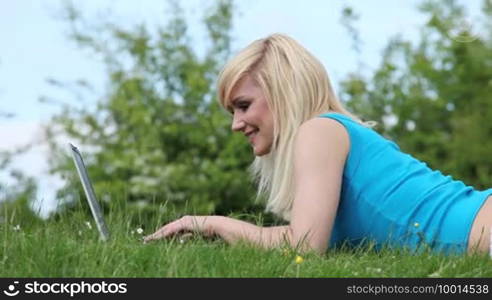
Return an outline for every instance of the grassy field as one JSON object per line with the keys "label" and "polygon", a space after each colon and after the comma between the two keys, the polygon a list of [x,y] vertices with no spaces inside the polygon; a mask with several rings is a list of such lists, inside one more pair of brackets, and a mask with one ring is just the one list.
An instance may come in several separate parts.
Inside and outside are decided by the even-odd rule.
{"label": "grassy field", "polygon": [[369,248],[361,249],[343,249],[329,252],[322,256],[311,254],[302,254],[302,262],[296,259],[298,254],[292,249],[261,250],[245,244],[230,246],[219,240],[206,240],[198,237],[183,243],[175,239],[147,244],[141,242],[142,236],[152,232],[163,220],[155,219],[154,225],[139,230],[138,220],[130,222],[123,213],[110,213],[107,222],[112,234],[111,240],[107,242],[99,241],[97,231],[91,218],[81,213],[69,213],[57,219],[45,221],[27,221],[14,215],[4,215],[0,227],[1,244],[0,251],[0,277],[7,277],[492,277],[492,260],[485,255],[461,256],[446,256],[429,253],[413,254],[405,251],[385,250],[377,252]]}

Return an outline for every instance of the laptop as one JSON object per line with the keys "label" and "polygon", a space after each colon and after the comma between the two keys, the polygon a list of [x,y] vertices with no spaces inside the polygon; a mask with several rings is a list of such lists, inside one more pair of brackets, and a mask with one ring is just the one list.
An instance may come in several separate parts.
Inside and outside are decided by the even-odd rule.
{"label": "laptop", "polygon": [[97,200],[84,163],[80,151],[73,144],[69,143],[70,149],[77,171],[85,193],[88,202],[93,216],[102,240],[105,241],[109,240],[109,232],[106,225],[101,209]]}

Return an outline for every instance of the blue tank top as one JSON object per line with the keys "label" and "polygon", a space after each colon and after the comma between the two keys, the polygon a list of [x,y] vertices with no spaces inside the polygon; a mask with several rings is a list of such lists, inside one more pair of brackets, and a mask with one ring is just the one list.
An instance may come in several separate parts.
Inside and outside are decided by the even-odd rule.
{"label": "blue tank top", "polygon": [[330,241],[330,247],[339,245],[343,242],[353,245],[359,245],[365,242],[372,242],[377,249],[384,245],[388,246],[407,247],[412,250],[416,250],[428,248],[446,253],[461,253],[466,252],[470,230],[475,217],[487,197],[492,194],[492,189],[479,191],[437,171],[430,169],[427,164],[401,151],[395,143],[383,137],[373,130],[364,126],[345,115],[337,113],[328,113],[319,116],[336,120],[344,126],[350,138],[350,148],[344,169],[340,201]]}

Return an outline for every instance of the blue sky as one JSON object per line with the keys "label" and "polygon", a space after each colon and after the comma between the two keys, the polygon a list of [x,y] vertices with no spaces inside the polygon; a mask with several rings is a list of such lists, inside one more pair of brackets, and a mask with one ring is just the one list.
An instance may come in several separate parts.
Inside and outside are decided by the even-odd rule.
{"label": "blue sky", "polygon": [[[47,84],[46,79],[51,78],[67,82],[85,79],[95,86],[97,94],[103,93],[105,78],[103,65],[67,38],[68,24],[58,17],[64,1],[31,1],[23,0],[13,1],[1,0],[0,17],[0,111],[16,114],[12,119],[0,119],[0,150],[8,149],[33,140],[37,143],[35,149],[18,160],[16,166],[39,179],[42,185],[38,197],[52,203],[53,191],[59,185],[61,180],[45,175],[47,150],[39,129],[57,110],[56,106],[38,103],[40,95],[70,100],[70,95]],[[237,0],[239,14],[235,20],[233,49],[239,49],[256,39],[274,32],[286,33],[296,39],[320,59],[327,69],[336,90],[338,90],[338,82],[357,67],[357,58],[367,66],[367,72],[377,67],[380,61],[381,51],[391,37],[400,32],[405,39],[414,40],[418,38],[418,29],[425,21],[425,16],[415,8],[420,1],[369,0],[363,1],[323,0]],[[165,22],[166,1],[148,0],[86,0],[76,2],[79,8],[93,21],[109,15],[119,23],[128,26],[143,22],[151,26]],[[351,48],[351,39],[340,23],[341,9],[347,3],[362,17],[356,24],[359,30],[362,46],[360,59]],[[182,0],[190,25],[190,29],[199,51],[203,30],[200,26],[201,8],[209,1],[191,0]],[[457,1],[466,5],[472,17],[478,14],[481,0]]]}

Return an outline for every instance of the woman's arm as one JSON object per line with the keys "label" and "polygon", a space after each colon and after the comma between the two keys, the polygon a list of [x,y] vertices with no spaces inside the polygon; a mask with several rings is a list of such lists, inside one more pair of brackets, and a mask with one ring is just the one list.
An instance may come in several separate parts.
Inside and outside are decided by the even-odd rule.
{"label": "woman's arm", "polygon": [[186,216],[168,224],[144,239],[145,242],[168,237],[181,232],[197,231],[207,235],[217,235],[229,243],[234,243],[240,240],[248,241],[265,248],[277,247],[285,241],[294,247],[299,247],[300,250],[314,250],[323,254],[327,249],[339,201],[344,165],[350,147],[348,134],[344,127],[336,121],[329,119],[319,118],[310,120],[301,126],[296,139],[294,163],[295,173],[295,198],[291,213],[291,222],[288,226],[268,227],[260,227],[250,223],[226,217],[216,216]]}
{"label": "woman's arm", "polygon": [[274,248],[286,243],[289,244],[291,240],[291,230],[289,225],[284,226],[264,227],[259,226],[243,221],[227,217],[219,216],[214,216],[211,220],[211,232],[219,236],[227,242],[233,244],[243,240],[264,248]]}
{"label": "woman's arm", "polygon": [[239,220],[226,217],[216,216],[214,229],[215,233],[227,242],[233,244],[241,240],[249,242],[264,248],[275,248],[286,242],[290,244],[291,236],[291,232],[289,224],[285,226],[265,227],[257,226],[253,224]]}
{"label": "woman's arm", "polygon": [[304,123],[300,128],[296,139],[294,160],[295,188],[295,197],[291,213],[292,240],[295,244],[303,241],[302,248],[312,249],[320,253],[324,253],[328,246],[338,207],[342,184],[343,172],[350,147],[350,140],[347,131],[343,125],[332,119],[324,118],[315,118]]}
{"label": "woman's arm", "polygon": [[241,240],[249,242],[264,248],[274,248],[285,242],[289,243],[291,239],[291,233],[290,226],[262,227],[244,221],[222,216],[185,216],[164,226],[154,233],[144,238],[144,242],[170,237],[179,233],[190,232],[199,232],[207,236],[217,235],[227,242],[233,244]]}

